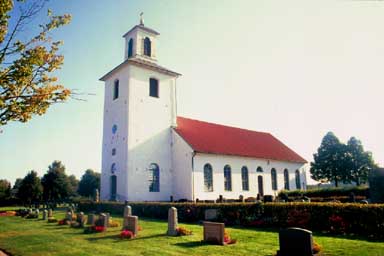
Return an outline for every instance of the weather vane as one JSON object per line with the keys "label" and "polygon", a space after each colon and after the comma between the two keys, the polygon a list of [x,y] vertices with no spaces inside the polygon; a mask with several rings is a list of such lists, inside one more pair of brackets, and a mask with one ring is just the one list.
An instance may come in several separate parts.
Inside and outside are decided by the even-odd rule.
{"label": "weather vane", "polygon": [[143,14],[145,13],[141,12],[140,15],[140,25],[143,25],[144,27],[144,23]]}

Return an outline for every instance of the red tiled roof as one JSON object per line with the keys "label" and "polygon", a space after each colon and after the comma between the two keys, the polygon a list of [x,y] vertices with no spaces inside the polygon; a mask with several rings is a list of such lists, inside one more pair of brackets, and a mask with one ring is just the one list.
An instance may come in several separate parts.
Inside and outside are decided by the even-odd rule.
{"label": "red tiled roof", "polygon": [[175,130],[192,148],[196,152],[216,154],[240,156],[266,159],[302,163],[308,162],[269,133],[259,132],[216,124],[181,117],[177,117],[177,126]]}

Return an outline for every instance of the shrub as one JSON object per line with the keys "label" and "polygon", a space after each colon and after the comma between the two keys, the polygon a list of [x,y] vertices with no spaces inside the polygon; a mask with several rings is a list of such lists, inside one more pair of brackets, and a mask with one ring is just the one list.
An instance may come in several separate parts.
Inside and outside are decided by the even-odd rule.
{"label": "shrub", "polygon": [[177,235],[179,236],[192,235],[192,231],[191,231],[184,227],[180,227],[176,228]]}
{"label": "shrub", "polygon": [[278,193],[280,198],[283,194],[289,197],[297,197],[306,196],[311,198],[313,197],[326,198],[341,197],[341,196],[345,197],[349,197],[352,192],[355,196],[361,196],[365,197],[365,198],[369,196],[369,188],[365,187],[346,187],[342,188],[331,188],[315,189],[305,190],[307,191],[299,190],[292,190],[290,191],[284,190]]}
{"label": "shrub", "polygon": [[110,219],[109,222],[109,227],[119,227],[120,225],[120,223],[116,221],[114,221]]}

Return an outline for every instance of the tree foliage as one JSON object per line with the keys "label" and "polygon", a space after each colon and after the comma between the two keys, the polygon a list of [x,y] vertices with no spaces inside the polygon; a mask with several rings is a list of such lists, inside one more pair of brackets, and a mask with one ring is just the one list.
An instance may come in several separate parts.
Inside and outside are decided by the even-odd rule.
{"label": "tree foliage", "polygon": [[95,189],[100,189],[100,173],[95,172],[91,169],[87,169],[81,179],[79,185],[78,192],[81,196],[90,197],[88,196],[93,196],[95,192]]}
{"label": "tree foliage", "polygon": [[37,174],[38,173],[34,171],[30,171],[24,178],[21,183],[19,189],[18,187],[17,197],[25,203],[29,203],[30,204],[35,201],[39,201],[41,199],[42,193],[42,188],[41,181]]}
{"label": "tree foliage", "polygon": [[370,172],[369,176],[369,180],[370,194],[372,202],[377,203],[384,203],[384,169],[382,168],[375,168],[374,170]]}
{"label": "tree foliage", "polygon": [[10,197],[11,187],[11,185],[9,181],[4,179],[1,179],[0,182],[0,200],[3,200]]}
{"label": "tree foliage", "polygon": [[43,190],[43,196],[45,200],[55,201],[58,200],[63,200],[70,196],[71,184],[68,177],[65,172],[65,166],[59,161],[54,161],[48,168],[47,173],[43,176],[42,180]]}
{"label": "tree foliage", "polygon": [[70,190],[68,194],[70,195],[68,196],[76,196],[77,194],[78,187],[79,185],[79,181],[76,177],[75,175],[72,175],[68,176],[68,178]]}
{"label": "tree foliage", "polygon": [[323,182],[334,181],[336,188],[340,182],[350,183],[354,182],[358,185],[367,181],[369,172],[375,165],[371,153],[364,151],[361,141],[360,141],[353,137],[349,140],[347,144],[341,143],[337,137],[332,132],[328,132],[324,137],[318,150],[314,155],[314,160],[311,164],[311,177],[315,180]]}
{"label": "tree foliage", "polygon": [[67,14],[60,16],[54,16],[50,10],[48,10],[48,21],[44,24],[39,25],[40,32],[30,38],[25,39],[24,31],[29,31],[34,19],[44,8],[44,4],[47,0],[18,0],[15,2],[12,0],[2,0],[0,7],[0,121],[0,125],[4,125],[11,121],[18,121],[25,122],[32,118],[33,115],[43,115],[51,104],[64,101],[70,96],[71,92],[62,85],[57,83],[58,79],[52,73],[61,67],[63,63],[64,57],[58,53],[59,47],[63,41],[53,41],[50,35],[51,31],[70,22],[71,16]]}

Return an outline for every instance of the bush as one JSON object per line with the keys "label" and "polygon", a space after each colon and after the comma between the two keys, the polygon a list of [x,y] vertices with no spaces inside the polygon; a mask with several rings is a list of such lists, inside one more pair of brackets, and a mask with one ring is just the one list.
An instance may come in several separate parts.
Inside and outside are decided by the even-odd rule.
{"label": "bush", "polygon": [[299,190],[294,190],[290,191],[284,190],[278,193],[281,198],[283,194],[289,197],[297,197],[306,196],[311,198],[314,197],[323,198],[344,197],[349,197],[352,192],[355,196],[368,197],[369,195],[369,188],[365,187],[347,187],[345,188],[337,188],[317,189],[313,189],[305,191]]}
{"label": "bush", "polygon": [[[384,205],[372,204],[362,204],[320,203],[242,203],[166,203],[145,202],[141,203],[130,203],[133,214],[141,217],[145,217],[163,219],[167,219],[168,209],[175,206],[178,210],[179,221],[184,222],[194,222],[204,219],[204,211],[207,209],[218,209],[218,215],[217,221],[223,222],[227,225],[238,225],[262,227],[284,227],[301,226],[309,229],[318,231],[337,232],[335,228],[344,229],[343,233],[358,234],[365,236],[379,237],[384,238]],[[83,202],[78,205],[80,211],[88,212],[96,210],[104,212],[109,212],[114,214],[123,215],[124,204],[117,202],[107,202],[98,204],[90,202]],[[338,222],[332,222],[332,215],[334,220],[337,220],[336,215],[342,219],[344,224],[335,226]]]}

